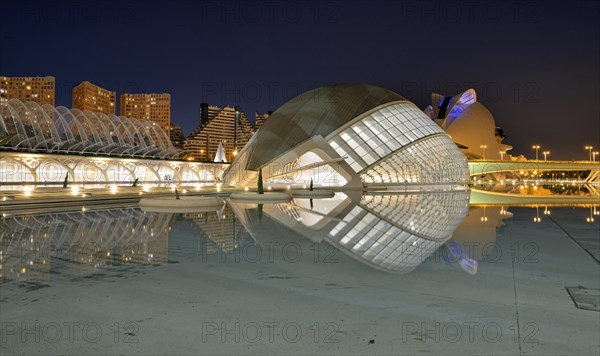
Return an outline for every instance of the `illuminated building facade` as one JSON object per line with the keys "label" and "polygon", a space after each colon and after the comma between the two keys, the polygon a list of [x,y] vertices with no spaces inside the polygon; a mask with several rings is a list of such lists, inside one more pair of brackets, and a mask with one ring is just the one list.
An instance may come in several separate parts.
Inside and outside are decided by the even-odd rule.
{"label": "illuminated building facade", "polygon": [[236,186],[255,186],[259,168],[263,170],[263,180],[275,184],[309,184],[312,179],[315,184],[326,186],[411,185],[434,187],[438,185],[466,185],[469,177],[466,158],[446,133],[410,101],[395,93],[379,87],[363,84],[336,84],[315,89],[295,97],[277,109],[238,155],[224,175],[224,183]]}
{"label": "illuminated building facade", "polygon": [[184,145],[184,149],[192,157],[200,161],[213,161],[220,143],[224,150],[227,162],[231,162],[250,139],[254,133],[254,129],[246,116],[239,106],[232,107],[228,106],[223,107],[213,106],[203,103],[200,110],[200,124],[188,137]]}
{"label": "illuminated building facade", "polygon": [[120,95],[120,115],[126,117],[152,121],[158,124],[164,131],[166,133],[170,133],[170,119],[171,115],[170,104],[170,94],[166,93],[160,94],[126,94],[128,93]]}
{"label": "illuminated building facade", "polygon": [[255,131],[258,131],[270,116],[272,113],[272,111],[269,111],[269,112],[261,114],[259,113],[255,113]]}
{"label": "illuminated building facade", "polygon": [[91,83],[88,81],[84,81],[72,89],[72,108],[81,110],[82,111],[89,110],[95,112],[101,112],[108,115],[114,115],[116,112],[116,93],[100,87]]}
{"label": "illuminated building facade", "polygon": [[51,76],[41,77],[12,77],[0,76],[0,104],[5,103],[12,99],[17,99],[26,102],[32,101],[41,105],[47,104],[53,106],[55,105],[55,78]]}
{"label": "illuminated building facade", "polygon": [[185,141],[185,137],[182,130],[180,125],[175,124],[171,124],[170,126],[169,135],[171,142],[175,148],[182,149]]}
{"label": "illuminated building facade", "polygon": [[464,92],[454,96],[446,96],[436,93],[432,93],[432,105],[425,109],[425,113],[441,127],[454,141],[469,159],[477,159],[498,160],[509,157],[507,153],[513,147],[502,143],[505,138],[501,129],[497,127],[493,116],[487,108],[477,101],[477,95],[474,89],[469,89]]}

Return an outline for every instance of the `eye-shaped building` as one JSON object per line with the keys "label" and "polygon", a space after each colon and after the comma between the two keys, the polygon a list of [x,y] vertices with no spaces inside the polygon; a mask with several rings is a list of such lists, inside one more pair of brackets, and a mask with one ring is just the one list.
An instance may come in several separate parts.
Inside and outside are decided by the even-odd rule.
{"label": "eye-shaped building", "polygon": [[304,93],[292,99],[277,109],[237,156],[223,176],[224,183],[235,186],[255,186],[258,172],[261,168],[264,181],[273,184],[309,184],[312,178],[315,185],[328,186],[362,187],[372,185],[414,185],[435,187],[441,185],[465,185],[469,176],[466,158],[451,139],[437,124],[415,105],[398,94],[383,88],[365,84],[352,83],[325,86]]}

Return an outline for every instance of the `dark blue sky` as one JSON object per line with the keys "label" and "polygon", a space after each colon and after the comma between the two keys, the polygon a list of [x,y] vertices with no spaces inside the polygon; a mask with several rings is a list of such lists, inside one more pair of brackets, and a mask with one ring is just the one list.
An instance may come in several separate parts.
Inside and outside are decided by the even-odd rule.
{"label": "dark blue sky", "polygon": [[172,94],[172,122],[181,124],[187,135],[198,123],[198,103],[241,105],[248,115],[275,109],[293,96],[318,86],[338,82],[365,82],[394,90],[423,108],[429,103],[431,90],[452,95],[472,87],[478,92],[479,101],[488,107],[514,147],[513,154],[532,155],[531,144],[536,143],[552,151],[551,159],[587,158],[583,145],[589,144],[600,148],[600,2],[594,1],[463,1],[264,1],[52,1],[4,0],[2,6],[0,76],[53,75],[57,81],[57,105],[71,106],[71,88],[85,79],[116,92],[167,92]]}

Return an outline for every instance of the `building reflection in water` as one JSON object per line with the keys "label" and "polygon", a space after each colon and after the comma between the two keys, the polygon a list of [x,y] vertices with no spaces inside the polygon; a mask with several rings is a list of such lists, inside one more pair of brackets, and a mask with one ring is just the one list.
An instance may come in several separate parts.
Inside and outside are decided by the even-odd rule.
{"label": "building reflection in water", "polygon": [[277,236],[302,236],[316,242],[325,241],[346,254],[371,267],[388,272],[399,273],[409,273],[436,251],[444,242],[451,238],[453,232],[467,215],[469,198],[467,191],[459,191],[387,193],[383,194],[358,192],[356,195],[339,193],[332,199],[295,199],[289,204],[268,204],[264,205],[232,203],[233,209],[248,231],[259,242],[274,238],[274,221],[279,229]]}
{"label": "building reflection in water", "polygon": [[[285,242],[295,238],[315,242],[325,242],[362,263],[377,269],[394,273],[408,273],[432,256],[436,262],[453,265],[472,275],[477,273],[480,262],[497,257],[488,255],[497,253],[496,238],[501,235],[506,220],[514,217],[507,206],[495,205],[468,205],[468,193],[463,191],[396,193],[389,192],[348,195],[339,192],[333,199],[294,199],[290,204],[247,204],[231,203],[233,210],[257,244],[271,244],[276,241]],[[551,205],[544,204],[521,206],[531,209],[541,217],[534,219],[532,224],[538,223],[552,215]],[[570,205],[590,210],[586,222],[592,222],[594,214],[600,215],[598,209],[584,205]]]}
{"label": "building reflection in water", "polygon": [[116,209],[79,211],[73,212],[7,216],[3,217],[0,233],[0,281],[14,280],[35,282],[49,280],[52,264],[61,261],[68,262],[77,269],[77,275],[84,276],[94,273],[99,267],[120,264],[146,264],[153,265],[165,263],[167,259],[169,224],[174,214],[146,213],[136,208],[120,208]]}
{"label": "building reflection in water", "polygon": [[490,251],[495,251],[494,246],[498,234],[498,230],[504,226],[504,220],[514,217],[512,213],[508,211],[506,207],[502,206],[487,206],[470,206],[468,214],[453,233],[452,239],[446,242],[446,250],[440,253],[444,261],[449,261],[456,264],[466,272],[472,275],[476,274],[478,269],[479,261],[483,260]]}
{"label": "building reflection in water", "polygon": [[[295,199],[289,204],[250,204],[228,203],[217,210],[183,214],[143,212],[137,208],[124,208],[24,215],[10,215],[2,218],[0,226],[0,281],[19,281],[42,282],[51,278],[53,268],[64,268],[64,262],[79,276],[90,275],[107,266],[130,264],[143,265],[159,265],[167,262],[169,233],[181,219],[189,220],[199,232],[204,254],[239,252],[246,244],[268,244],[266,251],[276,243],[281,247],[291,241],[309,244],[325,243],[368,266],[382,271],[401,274],[410,272],[433,255],[437,262],[450,262],[472,276],[477,273],[480,262],[487,258],[506,219],[513,217],[506,206],[492,205],[468,205],[469,196],[467,191],[434,192],[338,193],[331,199]],[[528,205],[535,213],[533,225],[550,217],[552,211],[550,205]],[[585,205],[587,223],[593,224],[600,213],[597,205]]]}
{"label": "building reflection in water", "polygon": [[229,204],[224,204],[221,209],[214,211],[207,211],[195,213],[187,213],[183,215],[184,219],[191,221],[196,229],[205,237],[203,249],[203,253],[212,254],[219,252],[226,253],[230,253],[236,251],[240,245],[239,241],[248,236],[242,224],[236,217]]}

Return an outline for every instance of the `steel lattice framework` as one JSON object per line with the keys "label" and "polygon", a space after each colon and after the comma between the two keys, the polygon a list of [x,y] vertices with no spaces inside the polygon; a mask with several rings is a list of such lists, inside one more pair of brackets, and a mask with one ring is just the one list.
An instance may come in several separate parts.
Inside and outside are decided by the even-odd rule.
{"label": "steel lattice framework", "polygon": [[154,158],[171,159],[181,157],[183,152],[173,146],[167,134],[155,122],[95,112],[70,109],[60,106],[55,108],[47,104],[42,105],[32,102],[24,103],[17,99],[12,99],[0,105],[0,136],[14,136],[6,145],[5,149],[28,152],[62,154],[86,154],[119,157]]}

